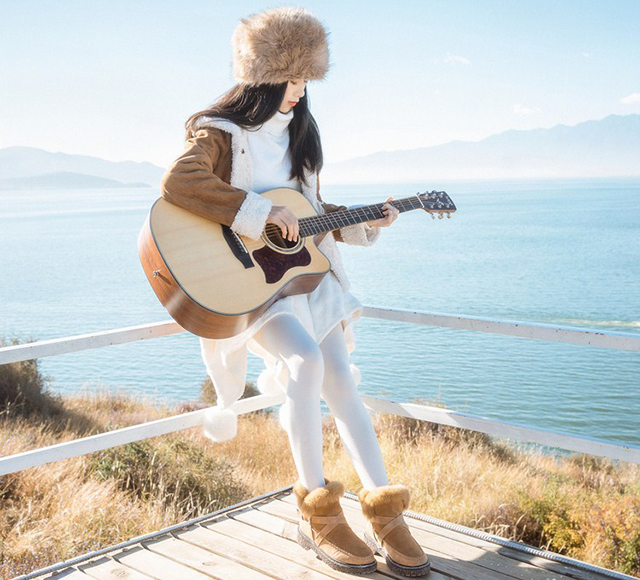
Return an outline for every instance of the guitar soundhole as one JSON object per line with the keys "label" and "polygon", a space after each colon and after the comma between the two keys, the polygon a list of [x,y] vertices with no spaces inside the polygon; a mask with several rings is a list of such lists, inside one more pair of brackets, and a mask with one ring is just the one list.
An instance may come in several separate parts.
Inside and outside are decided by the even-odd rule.
{"label": "guitar soundhole", "polygon": [[276,226],[271,224],[266,227],[264,234],[271,245],[284,250],[290,250],[294,248],[300,244],[301,239],[299,238],[294,241],[290,241],[283,238],[281,230]]}

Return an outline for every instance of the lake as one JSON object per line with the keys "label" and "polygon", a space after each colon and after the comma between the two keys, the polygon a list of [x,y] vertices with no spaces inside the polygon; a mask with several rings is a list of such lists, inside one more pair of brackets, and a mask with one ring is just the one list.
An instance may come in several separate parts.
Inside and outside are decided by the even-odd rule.
{"label": "lake", "polygon": [[[340,245],[354,293],[365,305],[402,308],[640,333],[640,180],[589,180],[437,183],[427,189],[447,190],[459,209],[452,219],[434,220],[421,211],[406,213],[369,248]],[[361,392],[401,401],[437,401],[450,409],[502,420],[640,445],[640,354],[390,322],[362,318],[356,329],[356,349],[351,359],[362,371]],[[41,340],[160,321],[169,319],[145,278],[137,256],[136,236],[158,189],[116,189],[61,191],[0,191],[0,335]],[[196,399],[205,376],[196,336],[185,334],[42,359],[40,368],[51,377],[51,390],[62,394],[105,388],[141,394],[171,403]],[[324,200],[343,204],[375,203],[390,195],[405,197],[427,188],[424,184],[323,186]],[[251,358],[249,378],[255,378],[261,367],[260,359]]]}

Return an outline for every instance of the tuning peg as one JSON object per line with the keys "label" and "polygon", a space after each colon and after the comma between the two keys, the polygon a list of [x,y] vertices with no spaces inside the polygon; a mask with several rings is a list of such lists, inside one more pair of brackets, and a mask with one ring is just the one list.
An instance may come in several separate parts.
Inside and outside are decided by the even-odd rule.
{"label": "tuning peg", "polygon": [[432,219],[435,220],[435,215],[434,213],[430,213]]}
{"label": "tuning peg", "polygon": [[443,219],[444,215],[441,211],[438,216],[438,219]]}
{"label": "tuning peg", "polygon": [[447,219],[450,219],[451,218],[451,214],[449,213],[446,214]]}

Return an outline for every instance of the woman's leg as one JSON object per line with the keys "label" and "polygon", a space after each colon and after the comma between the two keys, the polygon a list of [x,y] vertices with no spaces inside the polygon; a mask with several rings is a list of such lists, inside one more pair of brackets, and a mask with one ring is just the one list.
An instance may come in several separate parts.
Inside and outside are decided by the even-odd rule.
{"label": "woman's leg", "polygon": [[268,322],[253,337],[263,348],[285,362],[290,373],[282,419],[288,434],[293,456],[300,479],[292,486],[300,516],[297,540],[305,549],[313,549],[322,560],[337,570],[359,574],[372,573],[376,568],[376,561],[371,550],[364,541],[355,534],[346,521],[340,503],[340,498],[344,493],[344,486],[336,481],[324,481],[322,466],[322,426],[320,408],[320,396],[324,374],[323,353],[295,316],[279,315]]}
{"label": "woman's leg", "polygon": [[322,387],[322,395],[334,416],[337,428],[349,456],[365,489],[372,489],[378,486],[389,485],[379,444],[369,416],[360,397],[351,373],[348,353],[341,324],[337,324],[319,345],[324,359],[324,379]]}
{"label": "woman's leg", "polygon": [[325,375],[322,391],[322,395],[334,414],[340,435],[364,487],[359,491],[359,498],[367,524],[368,545],[384,556],[391,570],[405,576],[422,576],[430,571],[430,561],[404,522],[385,533],[384,528],[409,507],[409,489],[402,485],[389,485],[376,435],[366,410],[357,392],[357,388],[350,372],[348,354],[341,325],[337,325],[320,344],[325,363]]}
{"label": "woman's leg", "polygon": [[289,439],[293,457],[301,481],[308,491],[325,485],[322,463],[322,423],[320,405],[320,395],[323,377],[323,356],[315,341],[293,315],[279,315],[267,322],[253,337],[258,344],[274,356],[282,360],[287,367],[289,374],[289,382],[282,417]]}

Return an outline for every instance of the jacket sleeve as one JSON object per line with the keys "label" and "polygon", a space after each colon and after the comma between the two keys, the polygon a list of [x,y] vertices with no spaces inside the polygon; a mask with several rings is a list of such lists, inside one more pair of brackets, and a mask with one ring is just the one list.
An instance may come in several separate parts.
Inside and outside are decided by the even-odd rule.
{"label": "jacket sleeve", "polygon": [[185,142],[185,148],[182,154],[172,163],[163,176],[161,182],[161,194],[164,199],[191,212],[230,227],[234,232],[258,240],[263,230],[272,205],[270,200],[252,191],[247,191],[234,187],[219,177],[215,172],[223,156],[230,153],[230,136],[217,129],[201,129]]}
{"label": "jacket sleeve", "polygon": [[[371,227],[365,222],[347,226],[344,226],[332,232],[336,241],[344,242],[353,245],[370,246],[376,241],[380,233],[380,227]],[[326,213],[346,209],[346,206],[339,206],[324,202],[320,195],[319,177],[318,179],[318,187],[316,196]]]}

